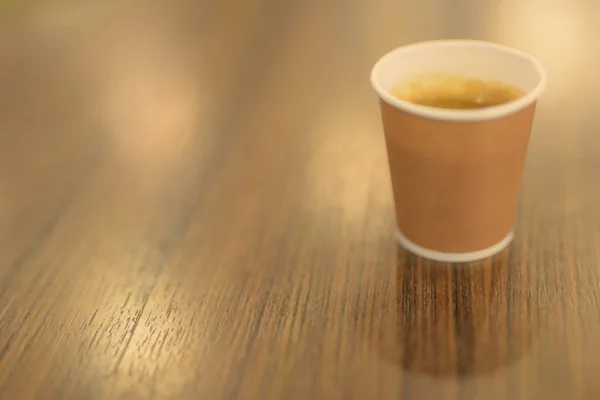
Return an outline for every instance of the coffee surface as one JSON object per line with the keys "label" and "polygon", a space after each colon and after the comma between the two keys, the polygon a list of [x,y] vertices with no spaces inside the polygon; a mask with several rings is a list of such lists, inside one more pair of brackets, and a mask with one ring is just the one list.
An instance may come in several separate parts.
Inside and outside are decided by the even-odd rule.
{"label": "coffee surface", "polygon": [[483,80],[464,76],[449,74],[429,74],[417,77],[407,81],[402,81],[392,89],[391,93],[397,98],[421,105],[432,107],[450,109],[474,109],[494,106],[513,101],[523,96],[526,92],[516,87],[502,82]]}

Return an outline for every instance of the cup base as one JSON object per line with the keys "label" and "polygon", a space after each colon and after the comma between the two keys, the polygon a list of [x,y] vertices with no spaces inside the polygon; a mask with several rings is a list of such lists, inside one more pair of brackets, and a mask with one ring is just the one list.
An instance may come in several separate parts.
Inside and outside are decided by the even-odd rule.
{"label": "cup base", "polygon": [[515,233],[512,231],[503,239],[499,242],[485,249],[477,251],[465,253],[449,253],[436,251],[422,247],[409,240],[398,230],[396,230],[395,236],[401,246],[410,252],[418,256],[435,261],[459,263],[475,261],[489,257],[498,253],[507,247],[512,241]]}

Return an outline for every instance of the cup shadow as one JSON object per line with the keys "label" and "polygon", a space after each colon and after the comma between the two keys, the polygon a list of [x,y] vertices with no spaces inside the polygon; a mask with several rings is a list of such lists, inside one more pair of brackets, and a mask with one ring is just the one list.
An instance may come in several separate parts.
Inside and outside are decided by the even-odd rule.
{"label": "cup shadow", "polygon": [[397,258],[397,332],[395,361],[407,372],[428,374],[434,376],[465,377],[488,373],[517,361],[531,348],[539,333],[537,310],[531,291],[523,277],[524,267],[506,250],[492,258],[464,265],[428,261],[398,249]]}

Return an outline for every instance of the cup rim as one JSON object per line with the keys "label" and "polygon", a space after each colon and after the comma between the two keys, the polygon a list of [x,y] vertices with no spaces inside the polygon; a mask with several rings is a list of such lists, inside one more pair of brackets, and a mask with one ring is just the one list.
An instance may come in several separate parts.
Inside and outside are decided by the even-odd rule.
{"label": "cup rim", "polygon": [[[449,40],[435,40],[418,42],[395,48],[384,55],[377,61],[372,70],[370,78],[372,87],[383,101],[396,108],[417,116],[429,119],[459,122],[473,122],[500,118],[512,114],[525,108],[537,100],[544,90],[547,82],[546,73],[541,63],[531,55],[508,46],[485,41],[465,39],[451,39]],[[493,48],[503,52],[526,60],[533,65],[539,76],[539,81],[535,88],[518,99],[500,105],[477,109],[459,110],[438,108],[421,105],[402,100],[392,95],[389,90],[383,88],[378,79],[382,67],[392,58],[399,54],[413,50],[419,47],[440,46],[463,46],[465,45]]]}

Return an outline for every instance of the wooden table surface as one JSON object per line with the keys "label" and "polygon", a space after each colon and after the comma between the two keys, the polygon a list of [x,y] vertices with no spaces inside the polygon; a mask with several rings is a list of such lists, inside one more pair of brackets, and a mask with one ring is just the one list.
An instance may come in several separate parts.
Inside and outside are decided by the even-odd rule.
{"label": "wooden table surface", "polygon": [[[0,8],[0,399],[45,399],[312,399],[600,399],[600,146],[599,3],[591,0],[418,1],[400,0],[177,0],[45,1],[3,2]],[[427,262],[400,250],[393,239],[393,206],[377,100],[368,81],[371,65],[390,48],[420,40],[455,37],[479,38],[504,43],[532,53],[546,65],[550,84],[538,108],[523,184],[516,238],[511,248],[492,259],[464,266]]]}

